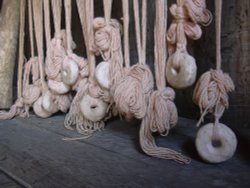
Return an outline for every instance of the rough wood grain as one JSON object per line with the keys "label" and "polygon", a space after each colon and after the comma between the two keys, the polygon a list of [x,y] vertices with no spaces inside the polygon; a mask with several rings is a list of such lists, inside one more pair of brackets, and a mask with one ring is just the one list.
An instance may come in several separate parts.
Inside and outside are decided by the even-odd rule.
{"label": "rough wood grain", "polygon": [[18,0],[3,0],[1,9],[0,18],[0,72],[0,108],[7,108],[11,106],[12,102],[13,76],[14,72],[14,68],[16,60],[16,53],[17,45],[19,18],[19,5],[20,1]]}

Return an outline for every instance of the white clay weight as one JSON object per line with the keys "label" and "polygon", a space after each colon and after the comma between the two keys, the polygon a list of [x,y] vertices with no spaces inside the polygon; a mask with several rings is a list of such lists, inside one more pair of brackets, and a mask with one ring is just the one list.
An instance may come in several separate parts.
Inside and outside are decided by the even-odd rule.
{"label": "white clay weight", "polygon": [[236,149],[237,145],[237,141],[236,137],[234,133],[230,128],[223,124],[219,123],[218,123],[215,128],[213,123],[210,123],[200,128],[197,134],[195,142],[198,153],[203,160],[210,163],[219,163],[227,160],[230,159],[233,155]]}
{"label": "white clay weight", "polygon": [[63,62],[62,65],[61,75],[62,79],[63,82],[68,85],[74,85],[76,82],[78,78],[79,74],[79,69],[77,64],[72,58],[68,57],[66,57]]}
{"label": "white clay weight", "polygon": [[43,96],[39,97],[37,101],[33,104],[33,110],[35,114],[39,117],[43,118],[47,118],[51,116],[53,114],[49,112],[44,109],[42,105],[42,97]]}
{"label": "white clay weight", "polygon": [[168,60],[167,62],[166,69],[166,77],[168,82],[171,86],[175,88],[180,89],[186,88],[190,86],[195,82],[197,69],[196,63],[194,58],[187,53],[179,53],[180,57],[178,59],[179,68],[177,70],[174,66],[174,62],[177,58],[175,56],[176,54],[171,55]]}
{"label": "white clay weight", "polygon": [[56,104],[54,102],[52,94],[49,90],[47,91],[46,91],[44,95],[42,97],[42,106],[44,110],[53,114],[57,112],[58,111],[59,111]]}
{"label": "white clay weight", "polygon": [[96,68],[95,71],[95,76],[98,83],[101,87],[105,89],[109,89],[110,87],[109,72],[109,68],[110,64],[108,62],[104,61],[100,63],[99,63]]}
{"label": "white clay weight", "polygon": [[81,101],[80,105],[80,109],[84,117],[89,120],[93,122],[96,122],[101,120],[105,117],[108,106],[108,104],[102,100],[97,98],[92,97],[89,95],[85,95]]}

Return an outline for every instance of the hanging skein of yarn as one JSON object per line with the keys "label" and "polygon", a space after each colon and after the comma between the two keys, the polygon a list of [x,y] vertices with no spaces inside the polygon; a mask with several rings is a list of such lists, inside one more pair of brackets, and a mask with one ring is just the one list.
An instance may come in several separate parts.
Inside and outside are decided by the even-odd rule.
{"label": "hanging skein of yarn", "polygon": [[96,54],[101,54],[104,61],[98,64],[96,68],[95,75],[96,79],[100,86],[106,89],[110,89],[110,87],[114,87],[110,90],[113,90],[116,86],[116,85],[123,76],[123,58],[121,44],[121,32],[120,25],[118,21],[110,18],[111,16],[112,4],[113,0],[104,0],[103,2],[104,6],[104,10],[105,18],[95,18],[93,23],[94,33],[94,44],[93,49]]}
{"label": "hanging skein of yarn", "polygon": [[71,45],[72,44],[67,44],[66,35],[66,31],[60,29],[61,25],[61,13],[62,1],[60,0],[53,0],[52,2],[51,0],[52,6],[52,10],[54,21],[55,31],[55,35],[53,39],[50,42],[48,46],[46,54],[47,54],[45,64],[45,70],[48,82],[48,87],[57,94],[64,94],[70,91],[70,86],[65,84],[62,80],[61,74],[61,70],[63,62],[66,56],[66,51],[67,45]]}
{"label": "hanging skein of yarn", "polygon": [[155,74],[156,80],[157,90],[150,95],[148,108],[146,116],[142,120],[140,131],[140,144],[143,151],[147,154],[156,157],[166,159],[171,159],[177,161],[181,163],[189,163],[190,160],[182,155],[182,154],[170,149],[157,146],[153,137],[151,134],[157,132],[164,136],[168,135],[170,129],[174,127],[177,123],[178,118],[177,109],[174,103],[175,93],[173,89],[169,87],[166,87],[165,72],[165,64],[167,56],[166,53],[166,42],[161,39],[166,37],[167,25],[167,0],[157,0],[156,3],[156,14],[154,35],[155,39]]}
{"label": "hanging skein of yarn", "polygon": [[43,106],[43,97],[48,90],[47,84],[45,80],[44,65],[44,61],[43,42],[43,1],[37,0],[36,1],[32,1],[32,3],[30,3],[30,6],[32,6],[34,18],[35,37],[37,46],[38,58],[39,72],[40,80],[41,86],[40,84],[41,93],[42,95],[34,102],[33,106],[33,110],[37,116],[41,117],[42,118],[46,118],[52,115],[53,113],[46,110]]}
{"label": "hanging skein of yarn", "polygon": [[114,101],[117,109],[119,113],[127,119],[131,119],[134,117],[138,119],[142,118],[146,115],[148,102],[150,94],[153,89],[153,77],[152,73],[149,68],[146,64],[146,23],[146,14],[147,2],[144,0],[142,2],[142,29],[140,29],[139,12],[139,5],[138,0],[133,1],[134,5],[134,13],[136,32],[137,47],[139,63],[134,65],[130,67],[123,79],[119,82],[113,94]]}
{"label": "hanging skein of yarn", "polygon": [[93,9],[94,7],[93,0],[88,0],[84,1],[78,0],[77,5],[81,22],[83,34],[85,41],[88,59],[87,64],[88,62],[89,78],[84,78],[78,82],[78,87],[77,92],[72,102],[69,113],[66,115],[64,123],[65,127],[72,130],[72,125],[76,125],[76,128],[78,132],[86,136],[89,136],[95,132],[95,131],[103,129],[104,127],[105,116],[108,115],[109,110],[107,101],[109,101],[109,96],[108,92],[101,89],[96,82],[94,77],[95,69],[95,59],[94,55],[91,51],[91,46],[93,43],[93,29],[92,25],[93,17]]}
{"label": "hanging skein of yarn", "polygon": [[236,149],[237,145],[237,140],[235,135],[232,130],[223,124],[218,122],[223,114],[225,109],[229,107],[228,98],[228,92],[234,91],[234,84],[232,80],[228,74],[224,73],[221,69],[221,20],[222,4],[222,0],[215,0],[216,18],[216,70],[212,69],[202,75],[197,84],[194,91],[193,100],[195,104],[199,105],[201,112],[201,116],[197,125],[198,127],[203,120],[204,116],[208,113],[212,113],[215,118],[215,123],[210,123],[204,126],[198,131],[196,139],[196,147],[198,152],[202,159],[208,162],[215,163],[219,163],[227,160],[232,157]]}
{"label": "hanging skein of yarn", "polygon": [[168,33],[167,37],[169,54],[170,56],[167,62],[166,73],[167,80],[170,85],[178,89],[182,89],[191,86],[195,82],[197,69],[196,63],[194,58],[190,55],[188,53],[186,48],[187,44],[187,40],[186,36],[191,39],[196,40],[200,38],[202,34],[202,30],[198,24],[207,25],[211,22],[211,14],[206,8],[205,0],[198,0],[200,1],[192,0],[177,0],[177,4],[173,4],[170,8],[170,12],[174,18],[174,20],[171,24]]}
{"label": "hanging skein of yarn", "polygon": [[18,68],[18,81],[17,79],[18,85],[18,92],[17,90],[18,95],[17,99],[13,105],[11,106],[9,111],[0,111],[0,120],[2,120],[11,119],[17,115],[21,115],[25,116],[27,115],[24,110],[23,93],[24,90],[22,84],[23,69],[24,57],[24,51],[23,53],[24,45],[24,39],[25,19],[25,14],[26,0],[21,0],[20,5],[20,17],[19,36],[19,49]]}

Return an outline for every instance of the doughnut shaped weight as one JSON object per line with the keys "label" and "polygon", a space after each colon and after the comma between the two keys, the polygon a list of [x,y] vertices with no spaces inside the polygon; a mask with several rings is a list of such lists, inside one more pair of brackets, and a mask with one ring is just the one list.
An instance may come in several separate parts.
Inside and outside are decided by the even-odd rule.
{"label": "doughnut shaped weight", "polygon": [[44,109],[42,105],[42,97],[43,96],[39,97],[37,101],[33,104],[33,110],[36,115],[41,118],[47,118],[51,116],[53,114],[49,112]]}
{"label": "doughnut shaped weight", "polygon": [[72,59],[68,57],[66,57],[63,62],[62,67],[61,75],[62,79],[63,82],[68,85],[74,85],[76,82],[78,78],[79,74],[79,69],[77,63]]}
{"label": "doughnut shaped weight", "polygon": [[109,66],[110,66],[108,62],[104,61],[100,63],[99,63],[96,68],[95,72],[95,76],[98,83],[101,87],[105,89],[109,89],[110,88],[109,71]]}
{"label": "doughnut shaped weight", "polygon": [[[176,54],[171,55],[168,60],[167,62],[166,69],[166,77],[169,84],[173,87],[178,89],[182,89],[186,88],[190,86],[195,82],[197,69],[196,63],[194,58],[188,54],[186,53],[180,53],[178,58],[177,59]],[[178,69],[174,67],[174,61],[178,60],[179,67]]]}
{"label": "doughnut shaped weight", "polygon": [[101,120],[105,117],[108,106],[108,104],[102,100],[98,98],[91,97],[90,95],[85,95],[81,101],[80,105],[80,109],[84,117],[89,120],[93,122],[96,122]]}
{"label": "doughnut shaped weight", "polygon": [[195,143],[198,153],[203,160],[210,163],[220,163],[227,160],[231,158],[235,152],[237,145],[237,139],[234,133],[230,128],[223,124],[219,123],[218,123],[215,128],[213,123],[209,123],[201,128],[199,130],[196,137]]}

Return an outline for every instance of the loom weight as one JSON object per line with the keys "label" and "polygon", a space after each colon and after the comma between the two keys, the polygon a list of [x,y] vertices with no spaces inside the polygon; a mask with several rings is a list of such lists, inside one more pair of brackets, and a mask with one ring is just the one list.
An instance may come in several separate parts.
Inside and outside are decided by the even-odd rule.
{"label": "loom weight", "polygon": [[105,61],[101,61],[103,62],[100,62],[97,66],[95,70],[95,77],[99,85],[103,88],[108,90],[110,87],[109,70],[110,65],[109,62]]}
{"label": "loom weight", "polygon": [[198,153],[203,160],[210,163],[220,163],[225,161],[231,158],[235,152],[237,145],[237,141],[236,137],[234,133],[230,128],[225,125],[221,123],[219,123],[216,125],[212,123],[208,123],[210,124],[207,124],[201,128],[199,130],[196,137],[195,143]]}
{"label": "loom weight", "polygon": [[78,78],[79,74],[79,69],[77,64],[73,59],[68,56],[66,56],[62,64],[62,68],[61,72],[62,82],[66,84],[67,85],[71,86],[75,84]]}
{"label": "loom weight", "polygon": [[[167,62],[166,69],[166,78],[169,84],[173,87],[178,89],[182,89],[186,88],[190,86],[194,83],[196,79],[196,75],[197,69],[196,63],[194,58],[186,52],[182,52],[178,53],[175,52],[174,54],[170,56]],[[178,64],[176,67],[175,64]]]}

